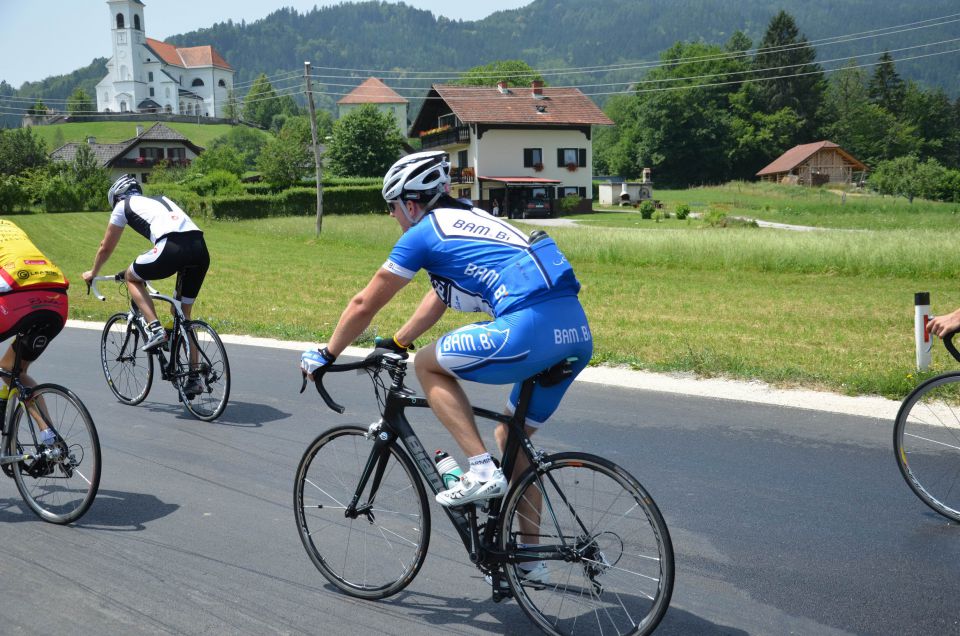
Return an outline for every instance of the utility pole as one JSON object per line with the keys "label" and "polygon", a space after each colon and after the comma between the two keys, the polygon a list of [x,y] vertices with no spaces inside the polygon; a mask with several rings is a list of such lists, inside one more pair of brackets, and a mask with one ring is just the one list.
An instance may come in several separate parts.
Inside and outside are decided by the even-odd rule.
{"label": "utility pole", "polygon": [[322,228],[323,204],[322,168],[314,102],[311,85],[311,63],[305,60],[305,78],[312,139],[316,171],[317,192],[316,215],[316,235],[320,235]]}

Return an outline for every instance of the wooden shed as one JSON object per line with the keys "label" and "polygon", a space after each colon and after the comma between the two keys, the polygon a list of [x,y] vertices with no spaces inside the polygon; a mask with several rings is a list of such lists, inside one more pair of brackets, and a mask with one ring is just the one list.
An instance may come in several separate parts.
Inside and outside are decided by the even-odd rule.
{"label": "wooden shed", "polygon": [[867,170],[866,166],[835,143],[828,141],[820,141],[813,143],[798,145],[787,151],[756,174],[761,180],[802,185],[819,186],[828,183],[852,183],[855,173],[862,173]]}

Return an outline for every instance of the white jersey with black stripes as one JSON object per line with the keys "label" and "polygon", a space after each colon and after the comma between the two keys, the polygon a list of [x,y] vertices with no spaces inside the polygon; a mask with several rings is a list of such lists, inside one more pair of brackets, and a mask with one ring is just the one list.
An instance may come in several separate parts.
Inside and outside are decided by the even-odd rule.
{"label": "white jersey with black stripes", "polygon": [[129,226],[155,244],[162,238],[168,234],[200,231],[198,227],[178,205],[166,197],[148,197],[140,195],[135,195],[118,202],[111,214],[110,223],[120,227]]}

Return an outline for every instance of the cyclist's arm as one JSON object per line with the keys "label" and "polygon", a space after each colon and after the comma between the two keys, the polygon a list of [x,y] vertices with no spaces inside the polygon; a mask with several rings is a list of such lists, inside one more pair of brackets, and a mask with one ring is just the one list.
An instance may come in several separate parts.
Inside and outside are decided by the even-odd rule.
{"label": "cyclist's arm", "polygon": [[960,309],[958,309],[948,315],[934,317],[927,324],[927,331],[932,334],[942,337],[960,330]]}
{"label": "cyclist's arm", "polygon": [[119,241],[123,231],[123,227],[108,223],[107,229],[96,254],[92,269],[83,273],[83,278],[88,282],[97,275],[102,267],[113,253]]}
{"label": "cyclist's arm", "polygon": [[396,340],[405,345],[409,345],[435,324],[442,316],[447,308],[435,291],[431,289],[426,294],[412,316],[395,334]]}
{"label": "cyclist's arm", "polygon": [[386,305],[410,280],[381,268],[377,272],[365,288],[355,296],[351,300],[341,315],[333,335],[327,345],[328,351],[336,357],[367,328],[372,320],[382,307]]}

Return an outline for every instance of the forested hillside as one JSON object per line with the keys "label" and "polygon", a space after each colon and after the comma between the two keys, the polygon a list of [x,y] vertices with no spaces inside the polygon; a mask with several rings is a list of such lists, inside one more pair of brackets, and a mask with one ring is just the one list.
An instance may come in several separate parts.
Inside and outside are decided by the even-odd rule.
{"label": "forested hillside", "polygon": [[[537,69],[576,68],[653,60],[677,41],[725,42],[739,29],[756,45],[773,15],[781,8],[793,15],[802,33],[817,46],[817,61],[858,57],[873,61],[875,53],[950,39],[960,34],[960,22],[945,23],[933,28],[921,28],[920,21],[957,13],[957,0],[926,0],[922,3],[905,3],[900,0],[784,0],[776,4],[760,0],[537,0],[525,7],[496,13],[480,21],[452,21],[405,5],[381,2],[349,3],[313,10],[303,15],[285,8],[253,23],[224,22],[168,39],[182,46],[212,44],[237,70],[236,81],[241,87],[263,72],[272,77],[285,72],[291,85],[304,60],[312,60],[318,74],[328,74],[320,107],[332,108],[339,96],[356,85],[342,69],[357,69],[352,75],[392,75],[389,71],[408,71],[407,77],[394,86],[403,94],[414,98],[431,82],[448,80],[451,73],[500,59],[522,59]],[[960,94],[960,55],[956,53],[903,61],[905,57],[958,47],[955,43],[920,49],[892,53],[902,77],[944,88],[952,98]],[[25,84],[19,90],[0,82],[0,97],[12,94],[63,101],[77,86],[91,92],[105,73],[104,60],[99,59],[71,74]],[[642,79],[645,69],[635,69],[547,76],[549,84],[577,84],[602,103],[610,93],[626,88],[625,82]],[[867,32],[907,24],[913,24],[885,37]],[[816,45],[819,39],[861,33],[838,43]],[[106,33],[86,36],[103,38],[105,54],[110,51]],[[1,124],[16,125],[16,118],[7,117]]]}

